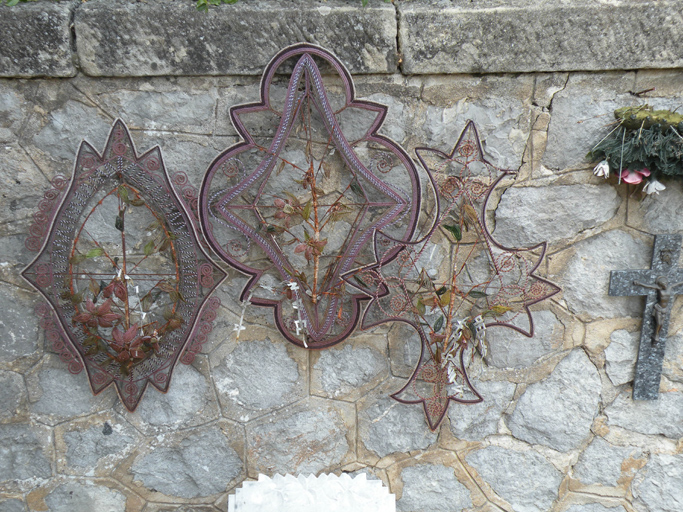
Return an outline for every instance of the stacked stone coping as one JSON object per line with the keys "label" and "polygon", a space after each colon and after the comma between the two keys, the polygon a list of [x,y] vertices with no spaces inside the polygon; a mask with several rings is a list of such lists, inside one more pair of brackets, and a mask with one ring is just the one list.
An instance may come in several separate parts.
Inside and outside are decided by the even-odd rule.
{"label": "stacked stone coping", "polygon": [[304,40],[324,46],[335,52],[353,73],[402,73],[410,75],[452,73],[509,73],[682,68],[683,64],[683,20],[677,0],[476,0],[398,0],[393,4],[372,0],[363,8],[359,0],[244,1],[211,9],[208,13],[198,12],[191,0],[101,0],[52,2],[43,0],[11,7],[0,6],[0,77],[71,77],[80,72],[92,76],[153,76],[258,75],[273,55],[283,47]]}

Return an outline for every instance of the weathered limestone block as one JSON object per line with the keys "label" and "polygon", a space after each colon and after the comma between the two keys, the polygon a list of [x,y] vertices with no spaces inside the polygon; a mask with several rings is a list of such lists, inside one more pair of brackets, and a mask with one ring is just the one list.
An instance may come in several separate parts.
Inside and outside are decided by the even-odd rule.
{"label": "weathered limestone block", "polygon": [[[157,390],[152,388],[147,390],[135,413],[130,413],[122,407],[118,408],[123,415],[141,431],[147,433],[153,433],[172,430],[194,426],[211,421],[219,416],[219,408],[207,377],[193,366],[178,363],[173,374],[173,381],[167,393],[161,393]],[[199,359],[195,359],[195,365],[200,365]]]}
{"label": "weathered limestone block", "polygon": [[668,338],[666,342],[666,350],[665,357],[663,364],[662,374],[670,380],[677,382],[683,382],[683,334],[680,330],[677,334]]}
{"label": "weathered limestone block", "polygon": [[596,368],[581,349],[575,349],[559,363],[548,378],[535,384],[530,385],[518,401],[516,408],[509,420],[508,425],[514,436],[529,443],[545,445],[559,451],[567,451],[578,447],[589,434],[593,420],[598,411],[601,389],[601,382]]}
{"label": "weathered limestone block", "polygon": [[50,478],[52,474],[51,466],[45,453],[45,449],[50,443],[49,434],[41,429],[32,428],[29,424],[12,424],[0,425],[0,482],[5,482],[11,480],[24,480],[36,478]]}
{"label": "weathered limestone block", "polygon": [[424,137],[418,141],[420,146],[427,146],[450,153],[467,121],[472,119],[477,126],[486,157],[491,163],[499,168],[517,170],[521,165],[525,147],[530,134],[531,100],[533,93],[533,82],[530,76],[508,77],[490,77],[449,76],[447,77],[431,77],[425,80],[422,98],[427,104],[424,125]]}
{"label": "weathered limestone block", "polygon": [[15,82],[10,80],[0,80],[0,142],[6,143],[10,142],[16,137],[25,114],[23,110],[24,104],[24,100],[22,96],[15,88]]}
{"label": "weathered limestone block", "polygon": [[80,65],[86,74],[96,76],[117,76],[261,74],[264,67],[282,47],[305,40],[311,41],[338,53],[338,57],[355,73],[386,73],[396,71],[397,61],[395,10],[393,6],[376,3],[363,8],[340,0],[333,0],[322,5],[311,1],[287,4],[271,0],[245,2],[214,9],[209,14],[197,12],[193,4],[159,0],[142,3],[116,1],[92,1],[76,11],[75,25]]}
{"label": "weathered limestone block", "polygon": [[9,420],[16,420],[22,413],[25,414],[27,407],[27,391],[21,374],[13,372],[0,370],[0,422],[5,422]]}
{"label": "weathered limestone block", "polygon": [[580,242],[573,247],[575,253],[564,269],[564,278],[561,284],[565,299],[571,311],[592,318],[612,318],[624,316],[638,317],[642,315],[644,301],[636,297],[613,297],[608,295],[610,270],[645,269],[650,267],[652,248],[625,231],[614,230]]}
{"label": "weathered limestone block", "polygon": [[473,506],[469,491],[463,484],[459,482],[452,468],[444,465],[430,464],[417,464],[403,469],[401,476],[403,483],[403,490],[402,497],[397,502],[396,507],[397,511],[406,512],[417,512],[425,510],[444,512],[459,512],[464,509]]}
{"label": "weathered limestone block", "polygon": [[[657,195],[649,196],[640,201],[634,198],[628,206],[633,206],[629,212],[629,225],[654,234],[670,234],[683,232],[683,220],[680,214],[680,199],[683,192],[683,185],[678,178],[663,181],[666,188]],[[675,107],[670,105],[664,108],[671,109]]]}
{"label": "weathered limestone block", "polygon": [[509,503],[516,512],[545,512],[550,510],[552,502],[558,497],[558,492],[563,476],[553,465],[536,452],[532,451],[519,452],[497,446],[490,446],[470,453],[466,457],[466,462],[477,470],[480,476],[493,490],[496,494]]}
{"label": "weathered limestone block", "polygon": [[619,505],[615,507],[610,506],[610,507],[605,506],[599,503],[586,503],[588,504],[573,505],[564,512],[626,512],[626,510],[623,506]]}
{"label": "weathered limestone block", "polygon": [[293,350],[283,341],[273,343],[269,340],[263,341],[240,341],[232,352],[219,361],[215,362],[212,371],[214,382],[224,415],[232,419],[244,422],[301,399],[306,393],[306,352],[301,350]]}
{"label": "weathered limestone block", "polygon": [[530,247],[545,241],[549,243],[573,239],[584,230],[594,228],[607,221],[615,215],[621,203],[614,186],[602,183],[598,185],[586,184],[533,187],[511,187],[504,192],[495,213],[496,228],[493,234],[495,239],[507,247]]}
{"label": "weathered limestone block", "polygon": [[392,374],[399,377],[408,378],[412,375],[420,357],[421,352],[421,341],[415,329],[402,322],[395,322],[391,327],[388,335],[389,343],[389,358]]}
{"label": "weathered limestone block", "polygon": [[42,364],[37,367],[35,372],[29,375],[27,379],[31,401],[30,412],[39,416],[43,422],[54,425],[73,418],[109,409],[118,401],[113,385],[94,397],[85,374],[74,375],[70,373],[66,365],[56,356],[49,356],[44,359]]}
{"label": "weathered limestone block", "polygon": [[476,389],[482,394],[484,401],[477,404],[468,405],[452,404],[449,408],[450,427],[452,432],[457,438],[472,441],[482,441],[486,436],[498,433],[499,420],[511,402],[517,385],[503,381],[478,381],[473,383]]}
{"label": "weathered limestone block", "polygon": [[616,400],[609,406],[605,410],[609,425],[613,425],[642,434],[661,435],[674,439],[683,438],[683,393],[676,391],[660,393],[658,399],[653,401],[637,400],[632,400],[630,390],[626,390],[618,396]]}
{"label": "weathered limestone block", "polygon": [[[106,118],[97,108],[69,99],[57,108],[50,110],[45,123],[32,138],[32,143],[50,158],[63,165],[72,164],[75,159],[81,140],[86,139],[97,148],[101,148],[111,128],[111,120]],[[58,170],[63,174],[67,174],[72,170],[68,167],[64,168],[60,166]]]}
{"label": "weathered limestone block", "polygon": [[[649,462],[637,474],[633,484],[633,494],[636,499],[637,510],[649,510],[661,512],[677,512],[683,508],[683,455],[653,454]],[[639,505],[646,507],[642,509]]]}
{"label": "weathered limestone block", "polygon": [[11,500],[6,500],[0,501],[0,509],[4,512],[26,512],[27,509],[22,501],[14,499],[9,499]]}
{"label": "weathered limestone block", "polygon": [[110,473],[115,465],[129,455],[142,438],[138,431],[112,412],[89,417],[81,421],[74,421],[63,423],[55,428],[55,443],[58,453],[65,455],[58,459],[59,472],[78,475],[93,475],[104,476]]}
{"label": "weathered limestone block", "polygon": [[555,314],[547,309],[539,311],[533,311],[532,315],[534,324],[534,337],[528,337],[512,329],[499,327],[495,327],[487,330],[486,339],[488,347],[487,364],[500,368],[525,368],[533,364],[540,358],[562,347],[562,340],[564,333],[564,327]]}
{"label": "weathered limestone block", "polygon": [[379,336],[354,336],[353,341],[327,350],[312,353],[312,357],[318,361],[312,363],[311,389],[314,394],[329,398],[357,400],[378,384],[388,375],[388,362],[385,354],[386,342],[384,338]]}
{"label": "weathered limestone block", "polygon": [[[613,128],[611,124],[614,120],[614,110],[621,107],[632,104],[633,97],[627,93],[634,85],[634,73],[594,74],[577,73],[571,75],[565,88],[554,95],[546,149],[542,161],[545,166],[554,169],[562,169],[574,166],[590,166],[584,156]],[[596,183],[604,178],[594,178]]]}
{"label": "weathered limestone block", "polygon": [[587,1],[568,4],[560,0],[537,2],[529,0],[511,3],[499,0],[489,0],[476,2],[435,0],[428,2],[398,4],[400,45],[404,52],[404,71],[410,74],[555,71],[652,68],[675,68],[683,65],[683,57],[675,50],[683,44],[683,22],[677,2],[644,2],[632,0],[617,4]]}
{"label": "weathered limestone block", "polygon": [[596,437],[580,456],[578,462],[574,467],[574,477],[580,480],[585,484],[600,484],[606,486],[617,486],[619,478],[622,476],[622,463],[628,458],[635,458],[640,455],[640,451],[630,448],[615,446],[611,445],[601,438]]}
{"label": "weathered limestone block", "polygon": [[27,233],[37,206],[43,195],[50,187],[49,182],[34,163],[24,149],[19,146],[15,140],[9,144],[0,146],[0,236],[22,233]]}
{"label": "weathered limestone block", "polygon": [[130,469],[134,482],[141,482],[146,489],[153,489],[166,495],[188,498],[212,496],[225,491],[240,478],[245,478],[244,464],[234,445],[242,440],[230,437],[215,425],[200,429],[193,429],[184,434],[169,438],[162,438],[149,453],[139,455]]}
{"label": "weathered limestone block", "polygon": [[45,502],[48,506],[50,511],[59,512],[88,512],[92,511],[123,512],[126,510],[126,496],[117,490],[91,483],[69,482],[59,486],[45,497]]}
{"label": "weathered limestone block", "polygon": [[364,447],[375,457],[384,457],[393,453],[402,453],[414,450],[425,450],[437,441],[437,433],[431,432],[426,422],[422,406],[418,404],[402,404],[386,395],[401,389],[405,384],[404,380],[392,379],[383,384],[364,399],[358,403],[359,436]]}
{"label": "weathered limestone block", "polygon": [[59,3],[41,2],[37,4],[22,4],[12,7],[0,5],[0,66],[0,77],[37,77],[41,76],[64,77],[73,76],[77,73],[72,61],[71,36],[70,26],[72,10],[75,6],[76,2],[65,2]]}
{"label": "weathered limestone block", "polygon": [[35,353],[38,349],[38,334],[37,317],[33,312],[36,303],[35,296],[12,286],[0,284],[0,310],[2,314],[0,318],[0,363],[11,363],[21,358]]}
{"label": "weathered limestone block", "polygon": [[620,329],[613,332],[610,337],[611,342],[605,350],[605,368],[608,376],[612,383],[617,386],[633,381],[635,373],[635,365],[637,358],[640,336],[640,332],[630,332],[624,329]]}
{"label": "weathered limestone block", "polygon": [[355,408],[353,404],[316,398],[310,398],[294,406],[283,409],[247,425],[247,444],[249,471],[249,476],[255,478],[258,474],[291,473],[315,474],[327,468],[338,466],[355,460]]}
{"label": "weathered limestone block", "polygon": [[214,86],[207,89],[184,79],[172,89],[168,90],[161,84],[156,83],[162,79],[154,79],[138,84],[139,88],[132,90],[126,88],[98,94],[97,99],[102,108],[118,117],[124,118],[129,129],[157,130],[188,133],[209,134],[214,132],[217,90]]}

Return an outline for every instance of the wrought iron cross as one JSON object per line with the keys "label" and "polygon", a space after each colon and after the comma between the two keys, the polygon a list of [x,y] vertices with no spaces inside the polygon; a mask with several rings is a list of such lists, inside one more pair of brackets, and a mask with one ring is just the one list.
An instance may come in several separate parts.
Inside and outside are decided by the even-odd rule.
{"label": "wrought iron cross", "polygon": [[640,342],[634,383],[633,398],[640,400],[652,400],[657,399],[671,309],[676,295],[683,294],[683,268],[677,267],[683,237],[679,235],[656,235],[654,245],[651,270],[633,270],[611,271],[609,295],[616,296],[632,296],[636,295],[647,296],[643,317]]}

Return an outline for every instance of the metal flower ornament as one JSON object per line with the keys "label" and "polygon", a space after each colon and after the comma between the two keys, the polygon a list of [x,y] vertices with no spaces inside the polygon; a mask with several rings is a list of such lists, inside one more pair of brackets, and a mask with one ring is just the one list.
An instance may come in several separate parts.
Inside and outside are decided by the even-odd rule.
{"label": "metal flower ornament", "polygon": [[124,405],[133,412],[149,383],[164,393],[168,390],[174,365],[179,361],[190,364],[211,329],[219,301],[209,296],[225,277],[225,273],[211,261],[198,241],[190,207],[176,193],[167,174],[158,146],[138,157],[127,127],[118,119],[114,124],[102,155],[85,141],[81,142],[70,183],[60,176],[40,204],[26,246],[40,253],[21,274],[48,302],[38,310],[52,346],[69,365],[70,372],[77,373],[85,367],[93,392],[97,394],[113,383]]}
{"label": "metal flower ornament", "polygon": [[[510,249],[498,244],[490,233],[486,223],[487,204],[492,191],[504,176],[513,172],[496,168],[485,159],[475,125],[469,121],[450,155],[430,148],[418,148],[416,152],[435,189],[435,202],[427,207],[426,218],[435,219],[422,238],[408,244],[377,232],[374,243],[377,263],[346,276],[347,282],[373,298],[362,319],[363,330],[387,322],[400,321],[409,324],[417,331],[421,344],[421,355],[417,366],[407,385],[391,396],[402,403],[422,403],[430,429],[436,429],[446,414],[450,402],[475,403],[483,400],[471,382],[466,369],[477,351],[484,355],[486,350],[485,336],[488,328],[507,327],[532,337],[534,324],[528,307],[559,292],[558,287],[534,274],[545,255],[545,244],[526,249]],[[390,261],[385,257],[398,251],[398,256]]]}
{"label": "metal flower ornament", "polygon": [[[250,277],[241,294],[242,303],[273,307],[276,326],[289,342],[308,348],[325,348],[341,341],[353,332],[362,310],[360,301],[368,297],[347,287],[342,275],[356,268],[375,262],[372,247],[372,236],[379,230],[400,241],[410,241],[416,225],[422,195],[417,169],[403,148],[378,133],[388,110],[383,105],[355,99],[354,85],[346,68],[328,50],[301,43],[281,51],[266,68],[261,83],[261,102],[231,108],[231,120],[243,140],[225,151],[214,160],[203,181],[199,200],[202,227],[214,251],[227,263]],[[383,261],[390,261],[396,254],[389,251],[382,254]],[[280,78],[286,71],[288,80]],[[239,333],[241,322],[234,327]]]}

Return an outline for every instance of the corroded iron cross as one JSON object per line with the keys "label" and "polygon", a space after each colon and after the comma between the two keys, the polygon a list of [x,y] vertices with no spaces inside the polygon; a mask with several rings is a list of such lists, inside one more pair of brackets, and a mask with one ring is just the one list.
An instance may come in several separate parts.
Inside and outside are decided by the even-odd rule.
{"label": "corroded iron cross", "polygon": [[636,295],[647,296],[643,317],[640,342],[634,382],[633,398],[640,400],[657,400],[670,315],[675,296],[683,293],[683,268],[677,268],[683,236],[679,235],[656,235],[654,245],[651,270],[633,270],[611,271],[609,295],[618,296],[632,296]]}

